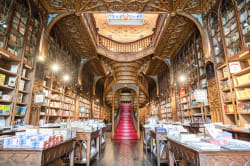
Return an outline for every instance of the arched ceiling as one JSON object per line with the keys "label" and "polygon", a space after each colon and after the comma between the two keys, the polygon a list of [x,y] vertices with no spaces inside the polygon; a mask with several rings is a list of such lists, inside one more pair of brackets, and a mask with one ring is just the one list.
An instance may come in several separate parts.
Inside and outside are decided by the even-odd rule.
{"label": "arched ceiling", "polygon": [[149,65],[146,72],[144,73],[147,75],[153,76],[157,75],[161,72],[166,70],[168,67],[162,60],[156,59],[152,59],[149,63]]}
{"label": "arched ceiling", "polygon": [[39,0],[47,9],[49,13],[61,13],[66,11],[83,12],[147,12],[151,13],[153,12],[160,13],[164,12],[166,13],[173,12],[177,10],[181,10],[194,13],[200,13],[207,10],[211,5],[215,1],[211,0]]}
{"label": "arched ceiling", "polygon": [[[156,59],[151,59],[151,57],[156,55],[162,58],[170,58],[176,53],[190,32],[195,29],[195,24],[189,19],[176,13],[183,11],[189,14],[200,14],[209,9],[213,1],[214,0],[135,0],[131,1],[115,0],[40,0],[40,1],[50,14],[53,13],[59,14],[61,13],[72,12],[73,14],[62,18],[55,24],[75,52],[82,58],[91,58],[99,56],[101,57],[88,62],[83,69],[91,78],[84,83],[92,81],[91,84],[95,81],[95,77],[100,76],[105,76],[109,71],[114,78],[110,83],[111,87],[112,83],[131,84],[139,85],[137,76],[140,71],[145,71],[144,73],[147,77],[148,84],[152,85],[154,84],[153,80],[148,76],[155,76],[166,69],[166,63]],[[94,40],[90,32],[90,28],[81,15],[84,12],[102,13],[113,12],[138,12],[163,14],[168,14],[161,27],[162,31],[158,37],[160,41],[152,47],[154,51],[142,52],[137,52],[136,57],[132,54],[126,54],[126,56],[114,53],[112,61],[110,58],[111,51],[98,52],[98,44],[94,43],[99,39]],[[147,92],[140,90],[140,103],[135,104],[143,105],[147,101],[146,94]],[[112,101],[112,92],[109,88],[104,97],[109,106]],[[131,28],[131,35],[133,30],[135,34],[134,37],[137,38],[141,34]],[[152,33],[152,28],[155,24],[152,27],[148,25],[146,34]],[[123,41],[127,40],[117,37],[117,40]],[[98,21],[97,26],[104,23]],[[116,94],[115,98],[119,98],[119,94]],[[115,100],[117,106],[119,100]],[[81,80],[85,79],[83,75]]]}
{"label": "arched ceiling", "polygon": [[63,18],[56,23],[56,25],[59,29],[61,33],[62,32],[66,39],[64,40],[67,40],[80,57],[86,57],[84,58],[92,57],[96,55],[94,46],[90,40],[90,35],[83,26],[84,26],[81,21],[80,19],[81,18],[74,15],[70,15]]}
{"label": "arched ceiling", "polygon": [[98,28],[98,32],[102,35],[116,41],[121,42],[131,42],[153,34],[153,29],[155,28],[157,19],[158,18],[158,14],[145,14],[143,15],[144,19],[143,21],[143,25],[110,25],[108,22],[108,14],[106,13],[98,13],[94,14],[93,13],[95,20],[96,24],[96,28]]}
{"label": "arched ceiling", "polygon": [[163,34],[162,35],[162,39],[158,46],[157,50],[155,51],[158,53],[164,58],[169,58],[175,54],[176,52],[181,46],[188,37],[188,36],[192,30],[195,30],[196,28],[195,24],[189,19],[182,16],[177,15],[170,18],[169,19],[169,24],[167,25],[167,29],[165,33]]}

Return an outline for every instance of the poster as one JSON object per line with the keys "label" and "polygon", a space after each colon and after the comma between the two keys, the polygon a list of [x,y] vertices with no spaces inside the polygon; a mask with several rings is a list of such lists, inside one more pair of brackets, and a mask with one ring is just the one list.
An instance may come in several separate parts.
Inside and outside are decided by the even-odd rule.
{"label": "poster", "polygon": [[34,97],[34,105],[44,105],[45,103],[45,93],[36,93]]}
{"label": "poster", "polygon": [[206,102],[208,100],[207,97],[207,90],[203,89],[201,90],[195,90],[194,95],[194,96],[196,100],[196,102]]}

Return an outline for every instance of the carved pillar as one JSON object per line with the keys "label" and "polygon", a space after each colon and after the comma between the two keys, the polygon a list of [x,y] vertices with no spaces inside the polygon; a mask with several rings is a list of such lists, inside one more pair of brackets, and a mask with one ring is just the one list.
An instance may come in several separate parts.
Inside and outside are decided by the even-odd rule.
{"label": "carved pillar", "polygon": [[115,114],[114,116],[115,109],[114,111],[115,107],[115,95],[116,94],[112,93],[112,140],[114,138],[115,130],[114,132],[115,128],[115,124],[114,119],[115,121]]}
{"label": "carved pillar", "polygon": [[91,116],[90,114],[91,118],[94,118],[93,114],[94,115],[95,108],[95,104],[94,95],[91,99]]}
{"label": "carved pillar", "polygon": [[137,134],[139,140],[140,138],[140,125],[139,112],[139,91],[138,89],[137,96]]}
{"label": "carved pillar", "polygon": [[75,102],[75,109],[74,116],[74,120],[79,120],[79,113],[80,109],[79,104],[79,97],[80,99],[79,95],[76,95]]}

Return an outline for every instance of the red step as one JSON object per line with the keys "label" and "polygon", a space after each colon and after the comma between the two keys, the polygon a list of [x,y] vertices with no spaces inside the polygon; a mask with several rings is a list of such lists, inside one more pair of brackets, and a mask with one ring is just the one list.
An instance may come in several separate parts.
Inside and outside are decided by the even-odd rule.
{"label": "red step", "polygon": [[131,104],[121,104],[121,113],[120,120],[119,124],[115,133],[114,139],[130,140],[137,139],[137,134],[135,129],[133,125],[131,114],[131,110],[132,106]]}

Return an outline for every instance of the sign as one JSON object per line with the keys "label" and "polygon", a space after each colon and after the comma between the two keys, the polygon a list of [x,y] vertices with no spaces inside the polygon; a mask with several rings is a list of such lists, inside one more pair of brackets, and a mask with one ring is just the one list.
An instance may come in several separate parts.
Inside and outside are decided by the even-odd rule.
{"label": "sign", "polygon": [[242,70],[241,67],[240,62],[230,62],[229,65],[230,72],[231,74],[239,72]]}
{"label": "sign", "polygon": [[44,105],[45,103],[45,93],[36,93],[34,97],[34,105]]}
{"label": "sign", "polygon": [[180,90],[180,97],[186,96],[185,95],[185,89],[181,89],[183,90]]}
{"label": "sign", "polygon": [[194,92],[194,96],[196,100],[196,102],[206,102],[207,100],[207,90],[201,89],[203,90],[195,90]]}

